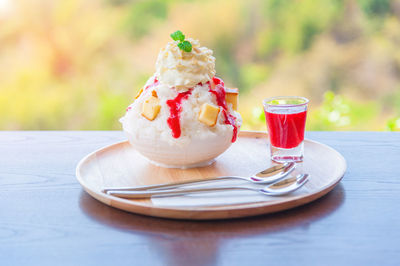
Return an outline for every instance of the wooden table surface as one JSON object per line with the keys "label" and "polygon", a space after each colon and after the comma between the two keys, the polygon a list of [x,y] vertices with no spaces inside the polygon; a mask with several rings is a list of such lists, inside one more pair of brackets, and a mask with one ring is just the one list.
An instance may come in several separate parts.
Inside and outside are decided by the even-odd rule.
{"label": "wooden table surface", "polygon": [[333,146],[347,159],[348,169],[341,183],[326,196],[310,204],[280,213],[236,220],[194,222],[159,219],[127,213],[101,204],[84,192],[75,178],[75,167],[83,156],[96,149],[124,139],[122,132],[99,131],[62,132],[0,132],[0,265],[202,265],[400,265],[400,175],[397,170],[400,163],[400,134],[377,132],[308,132],[306,137]]}

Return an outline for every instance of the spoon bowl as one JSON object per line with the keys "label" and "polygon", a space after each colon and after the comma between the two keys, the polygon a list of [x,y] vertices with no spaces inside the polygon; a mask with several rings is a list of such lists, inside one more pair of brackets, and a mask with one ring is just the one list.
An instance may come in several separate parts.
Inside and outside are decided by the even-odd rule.
{"label": "spoon bowl", "polygon": [[261,193],[268,195],[272,195],[275,196],[287,194],[292,192],[298,189],[304,185],[308,180],[309,176],[309,174],[300,174],[294,178],[290,178],[280,181],[276,182],[273,184],[262,189],[261,188]]}

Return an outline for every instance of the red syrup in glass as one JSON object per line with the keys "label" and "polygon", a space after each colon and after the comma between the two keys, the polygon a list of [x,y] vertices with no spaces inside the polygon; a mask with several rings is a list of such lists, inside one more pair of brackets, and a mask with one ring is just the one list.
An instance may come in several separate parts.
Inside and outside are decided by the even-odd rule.
{"label": "red syrup in glass", "polygon": [[236,124],[236,118],[232,115],[228,113],[227,104],[226,105],[224,83],[220,78],[214,77],[213,82],[215,85],[214,89],[211,88],[211,86],[210,82],[208,82],[209,86],[209,92],[213,93],[215,95],[218,106],[222,108],[222,113],[224,117],[225,121],[224,120],[225,124],[231,125],[233,128],[233,133],[231,143],[235,142],[237,138],[237,132],[238,130]]}
{"label": "red syrup in glass", "polygon": [[167,122],[169,126],[172,131],[172,134],[174,138],[179,138],[181,134],[180,119],[180,114],[182,110],[182,101],[187,98],[191,95],[192,89],[187,90],[189,91],[182,92],[177,95],[174,99],[167,100],[166,103],[169,107],[170,111],[170,115],[168,119],[167,118]]}
{"label": "red syrup in glass", "polygon": [[271,144],[275,147],[289,149],[297,147],[304,139],[304,135],[306,119],[307,111],[296,113],[279,113],[265,112],[266,120]]}

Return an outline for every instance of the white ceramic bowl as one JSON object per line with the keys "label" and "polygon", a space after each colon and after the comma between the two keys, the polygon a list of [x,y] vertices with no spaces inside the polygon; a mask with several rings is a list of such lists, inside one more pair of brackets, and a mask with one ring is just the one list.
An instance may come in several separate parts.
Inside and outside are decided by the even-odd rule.
{"label": "white ceramic bowl", "polygon": [[232,142],[231,143],[232,134],[224,136],[217,136],[211,138],[201,139],[194,137],[191,140],[187,145],[181,147],[176,145],[172,145],[167,142],[160,139],[148,138],[145,136],[141,136],[137,138],[132,134],[126,131],[125,132],[129,141],[135,150],[145,157],[151,162],[159,166],[170,168],[183,168],[181,169],[206,166],[212,163],[217,156],[221,154],[231,146]]}

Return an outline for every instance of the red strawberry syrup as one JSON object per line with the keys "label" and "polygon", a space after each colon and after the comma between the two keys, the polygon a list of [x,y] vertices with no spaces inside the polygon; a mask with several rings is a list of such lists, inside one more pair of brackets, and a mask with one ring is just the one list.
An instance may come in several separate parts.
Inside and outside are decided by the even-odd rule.
{"label": "red strawberry syrup", "polygon": [[224,83],[220,78],[214,77],[213,82],[215,85],[214,89],[211,88],[211,84],[209,82],[209,88],[210,86],[209,92],[213,93],[215,95],[218,106],[222,108],[222,113],[225,119],[225,124],[231,125],[233,128],[232,143],[236,141],[237,137],[238,130],[236,124],[236,118],[228,112],[227,106],[225,98],[225,92]]}
{"label": "red strawberry syrup", "polygon": [[180,119],[180,114],[182,110],[182,101],[187,98],[191,95],[192,89],[187,90],[189,91],[182,92],[177,95],[174,99],[167,100],[166,103],[169,106],[170,110],[170,115],[168,119],[167,118],[167,122],[172,131],[172,134],[174,138],[179,138],[181,134]]}
{"label": "red strawberry syrup", "polygon": [[281,148],[289,149],[297,147],[304,139],[304,135],[306,119],[307,111],[303,111],[303,112],[287,114],[285,113],[279,113],[265,112],[268,129],[270,136],[270,141],[273,146]]}

